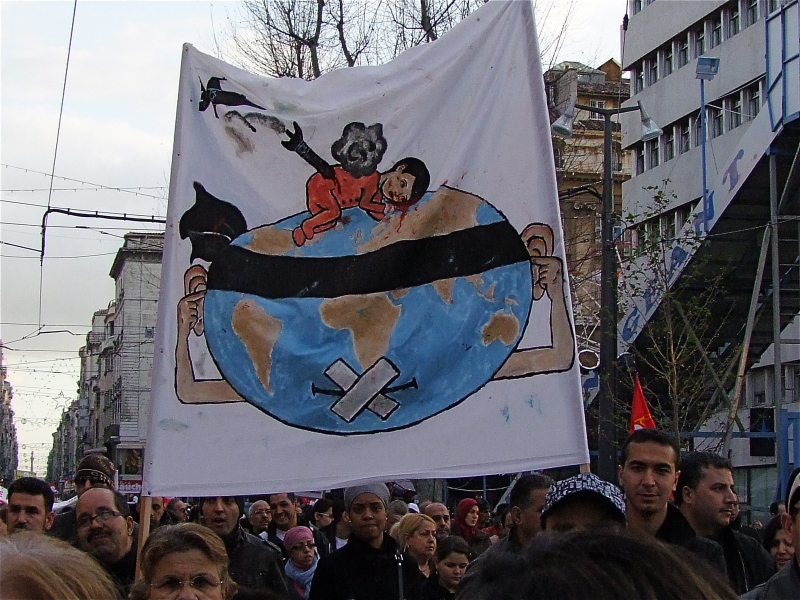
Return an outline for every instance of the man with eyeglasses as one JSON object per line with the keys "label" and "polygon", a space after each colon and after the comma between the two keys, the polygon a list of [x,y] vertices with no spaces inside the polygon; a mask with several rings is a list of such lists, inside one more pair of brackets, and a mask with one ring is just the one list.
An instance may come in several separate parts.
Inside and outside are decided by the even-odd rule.
{"label": "man with eyeglasses", "polygon": [[258,500],[252,504],[249,511],[248,518],[252,528],[253,534],[260,537],[265,540],[268,538],[267,530],[271,520],[271,513],[269,505],[265,500]]}
{"label": "man with eyeglasses", "polygon": [[52,509],[54,502],[54,495],[49,485],[45,481],[30,477],[23,477],[13,482],[8,489],[7,527],[9,535],[21,531],[30,531],[36,533],[43,533],[50,529],[54,517]]}
{"label": "man with eyeglasses", "polygon": [[136,565],[137,549],[133,541],[134,521],[130,514],[127,502],[124,496],[108,488],[89,488],[81,495],[76,506],[76,518],[79,548],[91,555],[102,565],[111,576],[125,597],[134,581]]}
{"label": "man with eyeglasses", "polygon": [[[73,480],[78,499],[87,490],[94,487],[100,487],[114,490],[114,478],[116,469],[114,463],[102,454],[95,452],[85,456],[79,464]],[[49,534],[76,546],[78,539],[76,520],[76,513],[74,508],[56,515]]]}

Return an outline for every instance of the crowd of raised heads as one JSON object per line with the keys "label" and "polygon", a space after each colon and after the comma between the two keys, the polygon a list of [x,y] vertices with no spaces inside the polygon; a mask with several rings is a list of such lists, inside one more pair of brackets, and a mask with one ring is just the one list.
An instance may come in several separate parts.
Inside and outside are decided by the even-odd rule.
{"label": "crowd of raised heads", "polygon": [[[726,599],[767,600],[800,599],[800,468],[793,471],[785,493],[770,506],[770,521],[742,526],[731,462],[712,452],[682,452],[678,443],[662,430],[636,430],[621,447],[617,480],[611,483],[586,472],[555,481],[543,473],[518,474],[501,504],[492,506],[483,498],[464,497],[450,503],[419,497],[413,489],[396,484],[366,483],[306,499],[288,491],[251,497],[151,498],[144,502],[130,502],[114,488],[114,464],[101,454],[86,455],[75,473],[76,500],[57,515],[50,485],[35,478],[20,478],[9,485],[6,505],[0,507],[0,599],[60,599],[353,600],[469,600],[622,599],[663,600]],[[150,504],[149,533],[139,550],[140,505]]]}

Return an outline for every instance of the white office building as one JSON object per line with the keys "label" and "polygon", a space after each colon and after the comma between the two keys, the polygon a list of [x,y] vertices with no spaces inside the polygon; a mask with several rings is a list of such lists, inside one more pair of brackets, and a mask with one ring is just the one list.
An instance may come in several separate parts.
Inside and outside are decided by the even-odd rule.
{"label": "white office building", "polygon": [[[626,107],[640,102],[664,133],[657,139],[643,143],[638,112],[622,114],[622,148],[633,152],[633,177],[623,184],[623,215],[629,215],[626,252],[633,257],[646,239],[667,239],[665,260],[671,285],[692,276],[685,295],[703,288],[703,273],[688,275],[692,261],[723,277],[727,293],[712,313],[718,333],[713,347],[706,352],[722,384],[710,399],[724,409],[726,393],[733,401],[738,365],[749,368],[757,363],[763,369],[742,388],[739,415],[745,427],[757,428],[748,409],[774,406],[778,396],[790,411],[798,412],[795,385],[800,373],[800,355],[784,350],[781,359],[784,383],[768,393],[758,387],[781,379],[764,375],[763,368],[770,366],[774,352],[762,359],[775,337],[773,323],[779,323],[778,331],[787,327],[800,308],[800,162],[797,151],[800,138],[800,27],[797,0],[630,0],[628,28],[623,33],[622,68],[631,74],[631,95]],[[753,505],[755,517],[774,491],[775,458],[751,456],[749,439],[740,438],[727,445],[735,464],[756,467],[736,473],[744,498]],[[660,291],[648,286],[645,278],[627,298],[623,290],[619,329],[620,352],[642,343],[639,334],[646,323],[659,317]],[[703,137],[701,131],[701,82],[696,73],[700,57],[719,59],[717,74],[704,82],[706,126],[705,146],[707,193],[703,199]],[[778,224],[778,261],[771,252],[772,219]],[[665,191],[667,200],[656,208],[653,199],[658,190]],[[689,231],[697,234],[697,243],[685,244]],[[720,428],[725,419],[711,420],[709,429]],[[797,462],[792,445],[788,449],[789,463]],[[697,438],[698,446],[714,438]],[[773,285],[773,263],[779,285]],[[635,276],[622,269],[622,278]]]}

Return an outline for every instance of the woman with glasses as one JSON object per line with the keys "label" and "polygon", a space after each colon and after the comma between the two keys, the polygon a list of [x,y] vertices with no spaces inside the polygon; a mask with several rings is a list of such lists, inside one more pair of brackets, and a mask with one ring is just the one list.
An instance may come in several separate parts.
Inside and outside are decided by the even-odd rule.
{"label": "woman with glasses", "polygon": [[141,576],[134,585],[129,596],[130,600],[166,600],[187,596],[184,592],[188,587],[188,597],[207,600],[228,600],[234,596],[237,587],[228,574],[228,557],[222,540],[208,528],[192,523],[185,523],[159,529],[149,537],[143,548],[141,558]]}
{"label": "woman with glasses", "polygon": [[296,599],[304,599],[308,597],[312,579],[318,563],[318,557],[312,531],[308,527],[296,526],[287,531],[283,540],[284,546],[289,553],[289,558],[286,562],[284,569],[288,585],[290,597]]}

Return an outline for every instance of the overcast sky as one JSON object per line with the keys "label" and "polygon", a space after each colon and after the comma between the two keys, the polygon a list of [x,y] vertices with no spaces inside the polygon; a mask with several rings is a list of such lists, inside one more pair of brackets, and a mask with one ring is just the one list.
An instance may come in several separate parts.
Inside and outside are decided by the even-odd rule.
{"label": "overcast sky", "polygon": [[[40,226],[49,188],[72,17],[74,2],[4,2],[0,5],[0,239],[0,336],[4,345],[3,356],[13,388],[21,468],[28,468],[33,450],[41,477],[60,413],[75,398],[79,367],[76,351],[84,344],[93,311],[107,306],[115,291],[108,273],[125,231],[148,229],[132,223],[51,215],[48,221],[46,256],[41,271],[38,250],[41,244]],[[185,41],[212,55],[214,34],[223,32],[227,16],[237,17],[237,2],[164,1],[102,2],[78,1],[50,205],[57,207],[165,216],[181,49]],[[619,61],[619,27],[625,11],[626,0],[579,0],[559,60],[577,60],[595,66],[614,56]],[[541,35],[553,37],[549,29],[562,21],[567,2],[557,0]],[[123,191],[104,190],[101,186],[127,189]]]}

